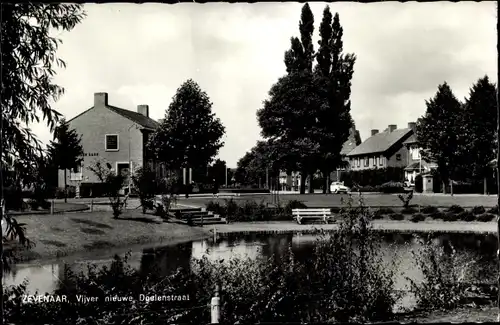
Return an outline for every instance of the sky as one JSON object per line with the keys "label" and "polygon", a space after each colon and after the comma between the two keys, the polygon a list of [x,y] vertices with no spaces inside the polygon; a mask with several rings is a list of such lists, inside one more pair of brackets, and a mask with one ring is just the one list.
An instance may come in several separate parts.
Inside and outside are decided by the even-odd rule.
{"label": "sky", "polygon": [[[56,69],[55,83],[65,88],[65,95],[52,106],[68,119],[93,106],[93,93],[108,92],[110,105],[132,110],[141,104],[149,104],[150,118],[162,119],[178,87],[189,78],[194,79],[213,101],[212,110],[226,127],[225,144],[218,155],[231,167],[262,138],[255,114],[268,95],[269,88],[285,73],[284,53],[290,46],[290,37],[299,35],[298,25],[302,3],[271,3],[237,4],[211,3],[152,4],[85,4],[87,17],[71,31],[56,34],[62,41],[57,54],[68,66],[64,69]],[[436,93],[438,85],[446,81],[460,100],[466,97],[472,84],[485,75],[497,83],[497,61],[496,8],[493,2],[447,2],[413,3],[387,2],[366,4],[339,2],[328,4],[332,12],[338,12],[344,31],[344,52],[357,55],[352,82],[351,113],[363,141],[369,136],[371,129],[384,130],[390,123],[402,128],[425,113],[425,101]],[[326,3],[313,2],[311,6],[315,19],[315,39],[319,39],[318,28]],[[41,140],[47,143],[52,137],[44,123],[31,126]]]}

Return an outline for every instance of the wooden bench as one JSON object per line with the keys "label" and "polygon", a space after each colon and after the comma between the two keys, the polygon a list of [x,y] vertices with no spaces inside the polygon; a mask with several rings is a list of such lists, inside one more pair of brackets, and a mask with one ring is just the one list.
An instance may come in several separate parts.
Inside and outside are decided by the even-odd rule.
{"label": "wooden bench", "polygon": [[302,224],[302,219],[322,219],[324,223],[328,223],[332,216],[331,210],[327,208],[307,208],[303,209],[293,209],[292,211],[293,219],[297,221],[298,224]]}

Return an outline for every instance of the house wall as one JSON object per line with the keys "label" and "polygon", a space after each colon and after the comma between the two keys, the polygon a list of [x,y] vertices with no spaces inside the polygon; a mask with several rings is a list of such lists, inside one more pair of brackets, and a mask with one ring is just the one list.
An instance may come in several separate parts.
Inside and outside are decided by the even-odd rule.
{"label": "house wall", "polygon": [[408,154],[409,152],[406,146],[401,146],[400,148],[387,158],[387,167],[405,167],[407,166],[408,158]]}
{"label": "house wall", "polygon": [[[351,156],[349,160],[350,162],[350,170],[356,171],[357,170],[362,170],[378,168],[383,168],[387,166],[387,159],[381,154],[371,154],[369,155],[363,155],[352,157]],[[368,159],[368,163],[367,167],[365,164],[365,160]],[[359,160],[359,165],[358,162],[358,158]]]}
{"label": "house wall", "polygon": [[[128,163],[129,158],[132,163],[132,170],[143,164],[143,137],[138,125],[126,118],[108,109],[103,105],[97,103],[94,107],[69,122],[70,128],[74,128],[77,133],[81,135],[81,141],[84,151],[84,157],[83,166],[81,174],[82,178],[82,183],[93,182],[99,182],[94,173],[87,169],[89,166],[99,159],[110,163],[116,172],[116,162]],[[105,134],[118,134],[119,151],[105,151]],[[75,181],[71,181],[71,171],[67,171],[67,185],[76,186],[81,182]],[[59,171],[58,183],[60,187],[64,187],[64,171]],[[129,150],[129,137],[130,139],[130,153]]]}

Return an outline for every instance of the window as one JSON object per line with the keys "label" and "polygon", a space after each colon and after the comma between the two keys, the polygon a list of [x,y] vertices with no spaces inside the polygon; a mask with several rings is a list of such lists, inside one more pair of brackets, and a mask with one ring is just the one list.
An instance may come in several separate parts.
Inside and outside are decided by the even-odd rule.
{"label": "window", "polygon": [[379,159],[379,166],[383,166],[383,156],[380,156]]}
{"label": "window", "polygon": [[374,156],[373,159],[373,166],[376,166],[377,165],[376,160],[377,162],[377,157]]}
{"label": "window", "polygon": [[357,158],[357,167],[360,167],[360,158]]}
{"label": "window", "polygon": [[365,157],[367,158],[364,158],[364,166],[367,167],[369,166],[369,157]]}
{"label": "window", "polygon": [[118,135],[116,134],[107,134],[105,137],[105,150],[108,151],[117,151],[119,150]]}
{"label": "window", "polygon": [[79,181],[83,179],[83,165],[82,165],[72,170],[70,170],[70,180],[73,181]]}
{"label": "window", "polygon": [[417,160],[420,159],[420,152],[419,148],[415,147],[412,147],[411,150],[411,155],[413,160]]}
{"label": "window", "polygon": [[396,154],[396,160],[400,161],[401,159],[401,154]]}

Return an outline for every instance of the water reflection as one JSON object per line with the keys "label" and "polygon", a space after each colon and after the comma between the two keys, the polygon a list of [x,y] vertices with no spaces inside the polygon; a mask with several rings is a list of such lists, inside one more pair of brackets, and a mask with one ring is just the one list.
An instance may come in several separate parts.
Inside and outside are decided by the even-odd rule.
{"label": "water reflection", "polygon": [[[157,272],[157,276],[164,276],[173,272],[179,267],[191,268],[191,258],[199,258],[206,256],[212,260],[223,259],[227,261],[236,256],[254,259],[260,256],[269,257],[274,256],[275,263],[279,263],[279,258],[285,253],[290,243],[294,253],[298,259],[306,261],[312,255],[316,238],[314,235],[293,235],[289,234],[271,235],[259,235],[255,234],[248,236],[229,236],[223,239],[219,239],[215,242],[211,239],[172,246],[162,247],[133,252],[130,257],[129,265],[143,273]],[[477,259],[479,263],[478,267],[473,269],[473,276],[477,281],[494,283],[496,272],[496,262],[495,255],[497,244],[496,237],[491,235],[486,236],[462,234],[436,236],[432,243],[443,247],[449,252],[453,246],[458,255],[465,260]],[[409,283],[407,277],[417,281],[422,278],[421,272],[417,266],[412,251],[418,251],[421,247],[418,238],[410,234],[385,234],[383,238],[381,253],[385,263],[396,261],[398,268],[395,280],[397,289],[404,289]],[[37,290],[41,292],[51,292],[59,286],[67,284],[64,278],[64,260],[56,264],[40,265],[32,264],[14,266],[12,273],[5,274],[4,281],[5,285],[20,284],[25,278],[29,279],[28,290],[33,293]],[[88,262],[93,263],[100,267],[111,263],[114,254],[110,251],[109,258],[96,260],[83,260],[71,263],[69,267],[75,272],[86,272]]]}

